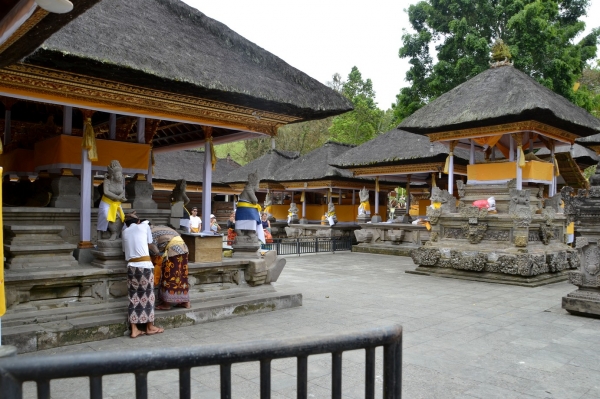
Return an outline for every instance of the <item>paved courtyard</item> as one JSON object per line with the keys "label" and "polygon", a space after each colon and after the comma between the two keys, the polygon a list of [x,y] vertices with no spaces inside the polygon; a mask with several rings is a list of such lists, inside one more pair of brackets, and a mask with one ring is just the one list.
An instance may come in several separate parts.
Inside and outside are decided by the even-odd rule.
{"label": "paved courtyard", "polygon": [[[560,308],[561,297],[576,288],[566,282],[535,288],[509,286],[407,274],[414,266],[410,258],[356,253],[338,253],[290,257],[276,287],[294,287],[304,295],[303,307],[170,330],[161,335],[133,340],[127,337],[37,352],[41,354],[66,353],[136,348],[141,346],[187,346],[211,343],[225,343],[276,337],[281,338],[344,331],[398,323],[404,327],[403,398],[463,398],[539,398],[600,399],[600,321],[570,315]],[[345,398],[364,398],[364,351],[352,351],[343,354],[343,394]],[[272,362],[272,398],[296,398],[296,359],[285,359]],[[331,396],[330,355],[309,357],[309,398],[327,398]],[[233,398],[259,398],[259,363],[248,363],[232,367]],[[219,398],[219,370],[215,367],[193,369],[192,386],[194,398]],[[150,398],[178,398],[178,371],[152,372],[148,377]],[[104,377],[103,382],[104,396],[111,398],[135,398],[133,375]],[[52,382],[52,398],[87,398],[89,390],[87,379]],[[381,350],[378,355],[377,388],[381,398]],[[36,398],[35,386],[29,383],[26,387],[27,398]]]}

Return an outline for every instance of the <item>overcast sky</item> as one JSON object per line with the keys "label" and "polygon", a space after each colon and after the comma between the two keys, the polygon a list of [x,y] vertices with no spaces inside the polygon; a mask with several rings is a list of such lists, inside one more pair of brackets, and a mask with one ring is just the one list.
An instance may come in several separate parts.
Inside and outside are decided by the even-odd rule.
{"label": "overcast sky", "polygon": [[[352,0],[213,0],[182,0],[208,16],[221,22],[244,37],[269,51],[303,72],[323,83],[330,81],[333,74],[337,72],[345,79],[353,66],[357,66],[364,78],[372,79],[380,109],[387,109],[394,102],[400,88],[408,84],[403,80],[409,67],[407,60],[398,58],[398,51],[401,45],[402,28],[410,29],[407,15],[403,10],[418,0],[375,0],[368,2]],[[592,0],[586,21],[587,32],[594,26],[600,26],[600,0]]]}

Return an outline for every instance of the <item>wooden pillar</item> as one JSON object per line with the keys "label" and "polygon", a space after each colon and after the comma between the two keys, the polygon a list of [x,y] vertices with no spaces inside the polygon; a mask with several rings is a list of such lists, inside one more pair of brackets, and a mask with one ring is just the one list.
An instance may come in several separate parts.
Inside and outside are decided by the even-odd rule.
{"label": "wooden pillar", "polygon": [[352,205],[355,205],[355,190],[352,190]]}
{"label": "wooden pillar", "polygon": [[137,142],[142,144],[146,142],[145,133],[145,118],[143,117],[139,117],[137,123]]}
{"label": "wooden pillar", "polygon": [[512,136],[513,135],[509,135],[509,141],[510,145],[509,152],[509,161],[512,162],[515,160],[515,149],[514,140]]}
{"label": "wooden pillar", "polygon": [[211,143],[208,139],[212,136],[212,127],[204,126],[203,128],[206,141],[204,146],[205,152],[203,172],[202,203],[202,218],[203,222],[202,227],[202,232],[209,234],[211,233],[210,226],[211,204],[212,194],[211,196],[212,174],[211,149]]}
{"label": "wooden pillar", "polygon": [[552,180],[549,190],[549,197],[551,197],[556,194],[557,190],[557,178],[555,175],[555,171],[554,169],[556,164],[555,157],[555,144],[553,140],[551,142],[551,160],[553,165],[553,169]]}
{"label": "wooden pillar", "polygon": [[470,155],[469,164],[473,165],[474,163],[475,165],[475,143],[473,139],[471,139],[470,142]]}
{"label": "wooden pillar", "polygon": [[449,163],[448,180],[448,190],[449,194],[453,194],[454,176],[454,156],[450,155]]}
{"label": "wooden pillar", "polygon": [[68,135],[72,135],[72,106],[64,106],[63,109],[63,127],[62,134]]}
{"label": "wooden pillar", "polygon": [[109,140],[115,140],[116,138],[116,114],[112,113],[109,116]]}
{"label": "wooden pillar", "polygon": [[[80,205],[80,230],[79,235],[80,237],[78,247],[79,250],[88,250],[94,247],[91,242],[91,213],[92,189],[93,185],[92,180],[92,163],[88,157],[88,149],[81,149],[81,157],[80,194],[81,198]],[[83,116],[84,128],[86,119],[91,117],[95,111],[87,110],[82,110]],[[83,257],[80,251],[78,260],[81,262]],[[66,131],[72,131],[72,126],[68,125]],[[72,114],[72,109],[71,111],[67,113]]]}
{"label": "wooden pillar", "polygon": [[4,145],[8,145],[11,141],[11,111],[9,107],[6,107],[5,112],[4,136]]}
{"label": "wooden pillar", "polygon": [[307,219],[306,216],[306,190],[304,190],[303,193],[304,201],[302,201],[302,217],[303,219]]}
{"label": "wooden pillar", "polygon": [[379,215],[379,177],[376,177],[375,180],[375,215]]}
{"label": "wooden pillar", "polygon": [[341,205],[342,205],[342,191],[340,188],[339,191],[338,196],[339,194],[338,200],[338,204]]}
{"label": "wooden pillar", "polygon": [[411,175],[409,174],[407,175],[406,192],[406,206],[407,214],[409,214],[411,202],[410,191],[410,187]]}

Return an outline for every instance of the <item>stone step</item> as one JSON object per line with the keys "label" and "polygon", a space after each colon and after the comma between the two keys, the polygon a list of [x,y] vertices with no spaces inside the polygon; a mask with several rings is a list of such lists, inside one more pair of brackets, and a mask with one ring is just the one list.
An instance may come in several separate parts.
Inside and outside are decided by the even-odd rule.
{"label": "stone step", "polygon": [[[109,314],[88,315],[81,312],[80,317],[68,318],[54,321],[32,324],[11,326],[5,323],[6,314],[3,318],[2,343],[6,345],[14,345],[22,353],[99,340],[121,337],[127,334],[128,329],[127,320],[127,302],[119,302],[112,307]],[[213,300],[202,302],[192,300],[192,309],[176,308],[166,311],[155,311],[155,323],[167,329],[193,325],[228,318],[295,307],[302,305],[302,295],[294,291],[284,290],[258,293],[253,289],[253,294]],[[107,304],[103,304],[104,309],[108,312]]]}

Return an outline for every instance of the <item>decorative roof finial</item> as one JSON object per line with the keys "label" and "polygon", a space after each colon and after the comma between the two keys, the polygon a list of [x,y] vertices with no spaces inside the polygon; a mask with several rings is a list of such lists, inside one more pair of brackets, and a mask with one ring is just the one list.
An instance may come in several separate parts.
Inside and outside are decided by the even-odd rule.
{"label": "decorative roof finial", "polygon": [[513,62],[509,60],[512,58],[509,47],[504,43],[502,39],[496,38],[494,42],[491,47],[491,57],[490,68],[494,68],[504,66],[512,66]]}

